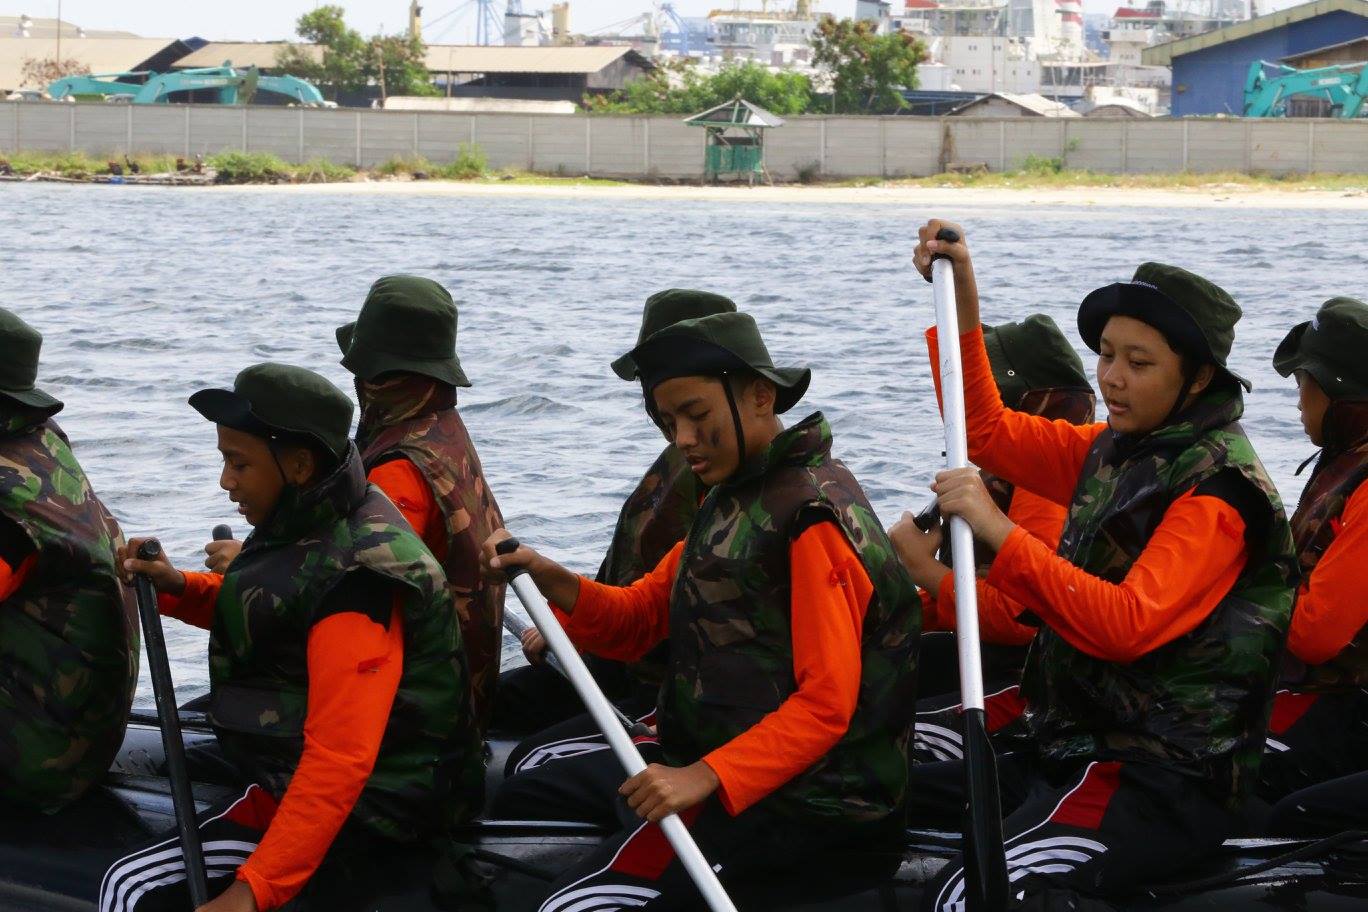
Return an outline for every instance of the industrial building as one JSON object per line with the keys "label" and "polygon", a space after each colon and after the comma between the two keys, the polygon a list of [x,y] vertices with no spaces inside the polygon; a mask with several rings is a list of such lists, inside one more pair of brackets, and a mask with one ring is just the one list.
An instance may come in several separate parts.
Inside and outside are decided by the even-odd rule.
{"label": "industrial building", "polygon": [[1368,0],[1317,0],[1209,32],[1146,48],[1141,55],[1146,66],[1172,66],[1172,92],[1171,113],[1175,116],[1202,115],[1239,115],[1244,109],[1244,87],[1251,63],[1261,60],[1287,62],[1295,66],[1308,66],[1301,56],[1368,36]]}

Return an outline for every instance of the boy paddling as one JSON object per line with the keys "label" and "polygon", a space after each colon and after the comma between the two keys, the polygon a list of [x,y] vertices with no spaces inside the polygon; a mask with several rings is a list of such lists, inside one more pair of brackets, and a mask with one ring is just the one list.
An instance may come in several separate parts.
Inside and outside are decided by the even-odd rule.
{"label": "boy paddling", "polygon": [[[1014,525],[991,500],[976,469],[942,472],[933,486],[942,512],[961,516],[996,554],[986,582],[1022,604],[1041,627],[1028,652],[1022,687],[1034,749],[1002,765],[1007,863],[1016,897],[1051,889],[1103,895],[1164,879],[1215,851],[1233,828],[1257,776],[1274,680],[1290,619],[1295,565],[1290,532],[1278,496],[1239,425],[1243,382],[1226,367],[1240,310],[1223,290],[1179,268],[1145,263],[1132,280],[1092,292],[1079,308],[1079,334],[1098,355],[1098,385],[1108,409],[1108,423],[1082,427],[1006,410],[993,380],[980,326],[976,285],[966,243],[935,240],[947,223],[932,221],[921,230],[914,264],[928,275],[934,254],[953,261],[964,366],[968,451],[975,464],[1070,510],[1056,551]],[[928,886],[926,909],[962,909],[966,872],[954,861]]]}
{"label": "boy paddling", "polygon": [[1313,319],[1296,325],[1279,346],[1272,362],[1281,375],[1296,377],[1302,423],[1312,443],[1322,448],[1291,521],[1303,578],[1288,640],[1289,659],[1284,686],[1275,697],[1268,747],[1261,772],[1260,793],[1276,804],[1268,828],[1273,835],[1323,835],[1361,827],[1368,814],[1368,614],[1363,572],[1368,553],[1368,453],[1368,370],[1363,357],[1368,347],[1368,304],[1341,296],[1325,302]]}
{"label": "boy paddling", "polygon": [[[344,394],[310,370],[262,363],[241,371],[231,389],[201,390],[190,399],[191,406],[216,425],[224,466],[220,483],[254,530],[225,574],[180,572],[166,560],[137,561],[138,539],[123,549],[125,574],[146,573],[158,588],[162,613],[209,630],[210,720],[223,751],[251,784],[235,799],[200,816],[213,900],[205,908],[214,912],[247,912],[277,908],[299,895],[322,909],[366,908],[388,878],[383,861],[473,815],[479,808],[483,773],[460,634],[441,569],[390,501],[366,481],[359,454],[348,439],[353,406]],[[115,862],[101,887],[101,912],[185,907],[186,893],[180,855],[161,843]]]}
{"label": "boy paddling", "polygon": [[620,768],[598,756],[554,764],[554,777],[532,772],[507,781],[495,808],[512,817],[528,806],[576,819],[617,819],[622,831],[558,881],[542,910],[560,912],[592,897],[630,896],[662,909],[688,907],[698,896],[653,821],[680,812],[725,883],[770,878],[798,869],[818,852],[855,840],[878,838],[895,845],[901,836],[920,606],[912,586],[855,479],[830,453],[830,429],[819,413],[786,430],[777,417],[798,402],[811,379],[807,369],[776,369],[750,316],[727,313],[679,323],[655,333],[629,354],[641,380],[648,412],[710,490],[688,535],[645,577],[626,589],[584,580],[525,546],[506,556],[494,555],[500,532],[487,543],[484,558],[492,573],[513,565],[526,567],[539,589],[566,612],[566,632],[581,647],[630,661],[668,638],[671,658],[659,701],[658,741],[639,745],[657,762],[624,783]]}
{"label": "boy paddling", "polygon": [[117,523],[94,493],[61,428],[52,420],[64,404],[35,386],[42,336],[15,314],[0,307],[0,817],[6,805],[52,813],[72,803],[104,777],[122,741],[138,675],[139,641],[136,611],[130,591],[119,582],[115,559],[124,539]]}

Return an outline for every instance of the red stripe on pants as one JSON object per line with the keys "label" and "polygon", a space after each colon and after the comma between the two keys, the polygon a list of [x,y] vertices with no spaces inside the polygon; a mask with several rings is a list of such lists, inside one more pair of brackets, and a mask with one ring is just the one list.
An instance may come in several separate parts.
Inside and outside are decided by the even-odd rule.
{"label": "red stripe on pants", "polygon": [[[651,823],[642,828],[623,845],[610,867],[613,872],[627,876],[649,881],[658,880],[674,859],[675,853],[659,824]],[[702,805],[695,805],[679,815],[686,825],[691,825],[698,816]]]}
{"label": "red stripe on pants", "polygon": [[1085,774],[1083,780],[1061,802],[1049,819],[1054,823],[1094,830],[1099,828],[1108,806],[1119,785],[1119,774],[1122,764],[1116,761],[1094,762]]}
{"label": "red stripe on pants", "polygon": [[1269,726],[1270,733],[1278,735],[1284,734],[1305,714],[1321,695],[1313,693],[1299,693],[1287,691],[1280,691],[1275,696]]}

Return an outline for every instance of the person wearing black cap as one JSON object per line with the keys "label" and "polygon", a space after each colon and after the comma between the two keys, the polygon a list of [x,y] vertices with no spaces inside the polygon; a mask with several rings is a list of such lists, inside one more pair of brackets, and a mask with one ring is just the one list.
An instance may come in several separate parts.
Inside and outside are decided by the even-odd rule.
{"label": "person wearing black cap", "polygon": [[118,582],[115,551],[124,541],[118,524],[94,493],[61,428],[52,420],[64,404],[36,386],[42,336],[15,314],[0,307],[0,817],[15,818],[18,807],[51,814],[73,803],[104,777],[122,741],[138,675],[139,648],[136,610],[129,590]]}
{"label": "person wearing black cap", "polygon": [[[650,571],[688,533],[706,489],[675,446],[668,443],[621,507],[608,550],[594,580],[614,586],[629,586]],[[506,765],[507,776],[580,752],[607,750],[607,744],[567,681],[543,662],[545,642],[534,627],[524,635],[524,650],[531,664],[504,675],[500,682],[504,720],[542,719],[537,731],[512,750]],[[585,661],[604,693],[628,715],[649,725],[667,661],[667,645],[662,643],[642,658],[629,664],[586,653]],[[668,289],[651,295],[645,303],[637,345],[663,328],[688,319],[737,311],[734,302],[719,294],[689,289]],[[636,367],[626,358],[613,362],[614,371],[622,380],[637,380]]]}
{"label": "person wearing black cap", "polygon": [[627,356],[643,390],[647,412],[680,451],[701,482],[710,488],[688,535],[651,572],[628,588],[583,579],[525,546],[497,557],[498,533],[486,545],[483,558],[492,574],[521,565],[551,602],[565,610],[566,631],[577,645],[611,657],[634,659],[668,638],[671,654],[657,709],[658,739],[636,739],[651,765],[624,783],[618,765],[595,754],[554,764],[554,776],[535,770],[507,779],[492,804],[496,816],[517,816],[527,811],[623,827],[592,855],[559,878],[542,910],[586,909],[604,897],[636,896],[659,909],[693,908],[699,897],[655,823],[667,814],[680,812],[726,883],[768,889],[775,879],[816,861],[825,850],[854,841],[896,846],[901,838],[920,608],[913,586],[854,477],[830,454],[831,430],[820,412],[785,430],[778,417],[796,404],[810,384],[809,370],[775,367],[750,315],[723,313],[673,324],[651,335]]}
{"label": "person wearing black cap", "polygon": [[1325,301],[1312,320],[1296,324],[1279,346],[1272,361],[1280,375],[1296,377],[1302,423],[1311,442],[1321,449],[1291,522],[1303,575],[1288,641],[1289,660],[1274,705],[1267,748],[1260,775],[1260,794],[1275,804],[1267,829],[1271,835],[1314,836],[1360,828],[1368,813],[1368,598],[1364,597],[1363,568],[1368,559],[1368,441],[1368,304],[1344,296]]}
{"label": "person wearing black cap", "polygon": [[[923,638],[919,691],[926,695],[919,700],[913,752],[914,764],[963,758],[958,666],[953,633],[938,632],[956,630],[954,582],[946,543],[938,521],[925,533],[909,512],[888,533],[911,576],[923,592],[925,634]],[[1080,358],[1053,319],[1037,313],[1019,321],[984,327],[984,338],[995,383],[1009,409],[1084,426],[1094,422],[1096,400]],[[1001,742],[1021,735],[1022,702],[1019,685],[1027,648],[1038,628],[1019,620],[1024,608],[985,581],[994,554],[981,542],[976,546],[976,562],[980,578],[977,589],[988,732]],[[1053,548],[1058,544],[1066,516],[1064,507],[987,473],[983,480],[997,505],[1013,522]],[[939,347],[934,326],[926,334],[930,362],[939,400]],[[928,647],[944,655],[939,680],[927,677]],[[960,811],[957,794],[944,810],[955,817]],[[923,790],[914,800],[921,809],[929,796]]]}
{"label": "person wearing black cap", "polygon": [[[202,389],[189,403],[215,425],[224,462],[220,483],[254,529],[224,574],[179,572],[164,556],[151,562],[134,559],[142,540],[132,539],[122,553],[124,574],[147,573],[158,588],[161,612],[209,630],[210,721],[223,752],[251,785],[237,798],[200,816],[212,890],[220,894],[203,908],[215,912],[276,909],[299,895],[320,908],[366,908],[389,875],[385,866],[418,840],[439,839],[450,825],[474,815],[481,805],[483,772],[464,652],[441,568],[390,501],[366,481],[360,457],[348,436],[353,408],[348,398],[325,379],[303,368],[266,363],[239,372],[232,389]],[[155,845],[117,861],[103,877],[101,912],[184,908],[187,894],[181,862]]]}
{"label": "person wearing black cap", "polygon": [[[914,265],[929,276],[932,256],[947,255],[953,266],[962,349],[969,456],[982,469],[1069,508],[1057,550],[1025,533],[996,507],[975,469],[944,471],[933,484],[942,513],[963,516],[978,538],[996,551],[986,582],[1019,602],[1038,627],[1021,680],[1031,748],[1000,764],[1007,860],[1014,895],[1021,899],[1047,889],[1106,895],[1160,881],[1214,852],[1235,829],[1258,774],[1272,694],[1291,616],[1295,570],[1291,533],[1276,491],[1239,424],[1245,382],[1227,366],[1240,309],[1222,289],[1181,268],[1146,262],[1130,280],[1088,294],[1078,312],[1080,336],[1098,356],[1097,382],[1108,412],[1108,423],[1080,426],[1007,410],[993,379],[981,329],[976,285],[963,230],[934,219],[921,229]],[[926,909],[957,909],[965,890],[965,866],[956,860],[927,886]],[[936,240],[946,226],[959,231],[959,242]]]}

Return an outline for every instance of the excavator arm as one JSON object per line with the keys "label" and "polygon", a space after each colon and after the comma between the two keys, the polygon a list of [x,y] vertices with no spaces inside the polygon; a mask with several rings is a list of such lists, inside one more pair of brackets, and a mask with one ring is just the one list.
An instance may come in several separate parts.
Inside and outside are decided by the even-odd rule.
{"label": "excavator arm", "polygon": [[[283,95],[302,105],[323,106],[324,100],[316,86],[292,76],[261,76],[255,67],[237,69],[226,63],[220,67],[192,69],[161,74],[150,72],[135,72],[66,77],[49,84],[48,93],[54,100],[70,95],[130,95],[134,104],[165,103],[173,93],[203,90],[218,90],[220,104],[249,103],[257,91]],[[147,76],[143,84],[120,81],[125,78]]]}
{"label": "excavator arm", "polygon": [[1250,117],[1286,117],[1288,99],[1297,96],[1318,97],[1329,101],[1338,119],[1352,119],[1358,117],[1368,96],[1368,67],[1361,64],[1332,66],[1303,70],[1264,61],[1254,61],[1248,70],[1244,96],[1244,115]]}

